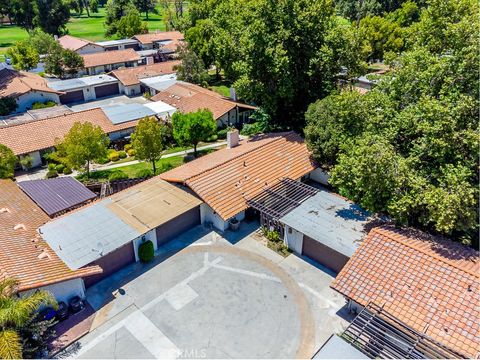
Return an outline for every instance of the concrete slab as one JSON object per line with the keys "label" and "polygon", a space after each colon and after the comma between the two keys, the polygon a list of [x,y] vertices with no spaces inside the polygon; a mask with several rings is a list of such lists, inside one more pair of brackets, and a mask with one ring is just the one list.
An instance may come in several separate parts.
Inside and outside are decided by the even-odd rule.
{"label": "concrete slab", "polygon": [[332,333],[340,332],[347,322],[338,315],[344,303],[343,299],[328,287],[334,275],[318,266],[294,255],[284,258],[262,245],[252,235],[259,224],[243,224],[239,232],[219,233],[199,226],[183,234],[159,249],[154,263],[148,265],[134,264],[87,290],[87,296],[93,307],[98,309],[93,331],[67,350],[72,356],[83,358],[129,358],[131,354],[144,358],[158,357],[179,358],[310,358]]}

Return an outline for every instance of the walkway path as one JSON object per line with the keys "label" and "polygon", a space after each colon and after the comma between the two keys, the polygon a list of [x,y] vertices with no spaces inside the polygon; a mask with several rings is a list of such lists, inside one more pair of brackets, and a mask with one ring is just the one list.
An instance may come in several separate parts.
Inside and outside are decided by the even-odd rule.
{"label": "walkway path", "polygon": [[[30,171],[16,176],[16,179],[18,182],[23,181],[41,179],[45,179],[46,174],[49,170],[45,167],[41,167]],[[136,160],[114,164],[107,164],[103,165],[97,164],[91,164],[91,172],[102,170],[107,170],[122,167],[139,163],[142,161]],[[226,140],[221,142],[219,142],[202,146],[197,148],[197,152],[198,151],[210,149],[215,149],[226,145],[227,144]],[[184,155],[190,154],[194,152],[193,148],[187,150],[181,151],[164,155],[160,158],[167,158]],[[66,176],[77,176],[78,172],[73,170],[73,173]]]}

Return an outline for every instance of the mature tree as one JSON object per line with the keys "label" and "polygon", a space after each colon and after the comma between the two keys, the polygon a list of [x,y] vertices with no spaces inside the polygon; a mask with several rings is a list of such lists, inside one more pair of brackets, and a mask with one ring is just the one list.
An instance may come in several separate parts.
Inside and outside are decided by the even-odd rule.
{"label": "mature tree", "polygon": [[135,34],[139,34],[148,33],[148,28],[146,23],[141,21],[140,13],[134,8],[130,8],[125,16],[124,16],[119,20],[115,23],[115,27],[117,36],[121,38],[128,38],[134,36]]}
{"label": "mature tree", "polygon": [[163,16],[163,21],[165,25],[167,30],[177,29],[182,31],[187,28],[188,20],[184,16],[184,0],[159,0],[161,8],[161,12]]}
{"label": "mature tree", "polygon": [[44,31],[50,34],[55,34],[57,35],[65,33],[66,29],[66,25],[69,20],[70,16],[70,11],[68,3],[64,0],[49,0],[47,1],[37,0],[38,12],[37,22],[39,27]]}
{"label": "mature tree", "polygon": [[191,28],[186,32],[185,37],[190,49],[201,58],[205,67],[209,67],[215,64],[216,55],[215,42],[216,33],[215,26],[211,18],[197,21],[196,26]]}
{"label": "mature tree", "polygon": [[137,8],[139,12],[144,12],[146,20],[150,19],[149,18],[149,13],[153,13],[154,14],[158,13],[157,8],[156,10],[157,1],[155,0],[133,0],[133,5]]}
{"label": "mature tree", "polygon": [[38,53],[42,55],[47,54],[51,51],[50,50],[58,44],[55,40],[53,36],[45,32],[38,28],[29,33],[29,41],[31,45],[35,48]]}
{"label": "mature tree", "polygon": [[17,25],[27,30],[33,30],[38,24],[38,8],[36,0],[12,0],[10,3],[10,13],[8,14],[14,22]]}
{"label": "mature tree", "polygon": [[200,85],[207,85],[209,77],[208,73],[203,62],[195,52],[189,49],[187,45],[179,45],[179,58],[182,60],[181,64],[175,66],[175,70],[177,71],[177,75],[178,79]]}
{"label": "mature tree", "polygon": [[216,132],[217,126],[211,111],[205,109],[200,111],[185,114],[178,112],[174,113],[172,119],[173,131],[173,135],[176,141],[182,146],[191,145],[194,149],[194,156],[197,157],[197,146],[200,141],[205,141]]}
{"label": "mature tree", "polygon": [[9,178],[13,178],[14,172],[14,168],[17,161],[17,157],[16,157],[11,149],[4,145],[0,143],[0,178],[2,179]]}
{"label": "mature tree", "polygon": [[34,320],[37,311],[43,306],[57,306],[56,301],[50,293],[44,290],[38,290],[27,296],[18,296],[18,281],[11,279],[3,279],[0,283],[0,358],[5,359],[17,359],[25,356],[24,350],[22,344],[31,341],[31,339],[26,339],[21,336],[29,332],[24,328],[34,326],[38,321]]}
{"label": "mature tree", "polygon": [[80,70],[84,67],[84,61],[82,57],[78,54],[72,50],[68,49],[63,49],[57,42],[50,48],[45,60],[45,72],[49,74],[55,75],[61,78],[65,76],[65,74],[71,75],[75,75]]}
{"label": "mature tree", "polygon": [[131,143],[133,148],[135,151],[135,155],[137,159],[148,161],[152,163],[153,173],[154,175],[156,172],[156,161],[160,159],[164,145],[163,143],[164,125],[160,123],[153,117],[147,117],[139,121],[131,137],[132,139]]}
{"label": "mature tree", "polygon": [[0,98],[0,116],[3,116],[8,115],[17,109],[18,105],[16,101],[13,97],[7,96]]}
{"label": "mature tree", "polygon": [[108,0],[106,6],[106,17],[105,22],[106,32],[106,36],[111,36],[117,33],[116,25],[119,20],[128,13],[129,10],[133,7],[132,0]]}
{"label": "mature tree", "polygon": [[106,157],[109,140],[100,127],[87,122],[84,123],[76,122],[65,136],[60,146],[65,153],[70,164],[76,169],[85,168],[88,178],[90,174],[90,162]]}
{"label": "mature tree", "polygon": [[37,51],[30,42],[26,40],[22,40],[15,43],[15,45],[11,47],[7,50],[7,55],[12,61],[14,68],[20,70],[29,70],[36,67],[40,60],[39,55]]}
{"label": "mature tree", "polygon": [[98,7],[99,5],[98,0],[91,0],[88,2],[88,6],[91,12],[94,13],[98,13]]}
{"label": "mature tree", "polygon": [[478,13],[478,3],[474,0],[430,0],[427,8],[423,9],[418,23],[413,23],[409,30],[409,49],[392,62],[392,71],[381,79],[377,87],[363,96],[349,91],[327,97],[312,105],[306,115],[308,125],[305,132],[308,145],[321,165],[331,170],[332,183],[344,195],[358,202],[369,210],[385,212],[402,224],[415,225],[431,231],[452,236],[466,243],[478,244],[478,189],[479,147],[478,114],[480,110],[478,81],[480,74],[478,66],[480,50],[476,35],[480,32],[480,21],[474,14]]}

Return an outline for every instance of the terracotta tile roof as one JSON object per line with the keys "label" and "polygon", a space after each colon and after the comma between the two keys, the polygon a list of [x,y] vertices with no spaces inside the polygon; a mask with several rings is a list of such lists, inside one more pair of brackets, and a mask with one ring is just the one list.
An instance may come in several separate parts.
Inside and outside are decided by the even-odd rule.
{"label": "terracotta tile roof", "polygon": [[142,44],[150,44],[154,42],[170,40],[183,40],[184,36],[181,32],[177,31],[167,31],[163,32],[160,32],[144,34],[139,34],[132,37],[137,40]]}
{"label": "terracotta tile roof", "polygon": [[480,264],[477,251],[445,239],[436,239],[416,231],[383,226],[372,230],[330,286],[347,297],[364,306],[371,302],[377,304],[412,328],[469,357],[476,358],[480,353],[480,287],[479,278]]}
{"label": "terracotta tile roof", "polygon": [[151,101],[161,101],[173,106],[183,113],[195,112],[201,109],[209,109],[213,114],[214,119],[218,119],[224,114],[238,106],[244,108],[255,109],[256,107],[233,101],[215,92],[196,85],[184,82],[177,82],[177,83],[162,91],[152,97]]}
{"label": "terracotta tile roof", "polygon": [[7,278],[16,278],[20,283],[20,291],[31,289],[76,278],[97,274],[103,271],[97,266],[84,268],[74,271],[70,270],[40,236],[36,229],[51,219],[11,180],[0,180],[0,279]]}
{"label": "terracotta tile roof", "polygon": [[64,35],[58,39],[59,44],[65,49],[69,49],[75,51],[76,51],[82,48],[87,45],[92,44],[90,41],[68,35]]}
{"label": "terracotta tile roof", "polygon": [[44,92],[62,94],[62,93],[48,87],[46,80],[37,74],[21,71],[16,71],[5,68],[0,70],[0,98],[3,97],[10,96],[15,98],[23,94],[25,94],[31,91],[40,91]]}
{"label": "terracotta tile roof", "polygon": [[45,119],[37,120],[25,123],[17,124],[0,128],[0,143],[9,147],[17,155],[23,154],[48,148],[54,146],[57,138],[62,139],[69,131],[75,122],[88,122],[100,126],[105,133],[109,133],[130,128],[135,127],[138,122],[137,120],[114,125],[100,108],[96,108],[87,110]]}
{"label": "terracotta tile roof", "polygon": [[248,207],[246,201],[260,193],[266,188],[276,184],[280,179],[285,177],[297,179],[315,169],[316,167],[302,138],[294,132],[258,136],[232,149],[222,149],[159,175],[163,180],[185,183],[225,220],[230,218]]}
{"label": "terracotta tile roof", "polygon": [[123,85],[127,86],[139,84],[139,79],[157,76],[161,75],[175,73],[176,71],[172,68],[182,62],[180,61],[166,61],[149,65],[133,67],[124,69],[114,70],[110,74],[118,79]]}
{"label": "terracotta tile roof", "polygon": [[123,50],[118,50],[102,52],[81,55],[84,60],[84,67],[87,68],[106,65],[113,64],[128,62],[137,61],[141,59],[140,55],[138,55],[136,51],[130,48]]}

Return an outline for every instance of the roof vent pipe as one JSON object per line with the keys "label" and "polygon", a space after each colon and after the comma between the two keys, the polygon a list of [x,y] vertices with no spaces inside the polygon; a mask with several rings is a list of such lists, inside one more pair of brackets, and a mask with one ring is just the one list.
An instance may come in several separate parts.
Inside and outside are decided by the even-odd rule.
{"label": "roof vent pipe", "polygon": [[233,129],[233,130],[227,132],[227,148],[231,149],[239,145],[239,132],[237,129]]}

